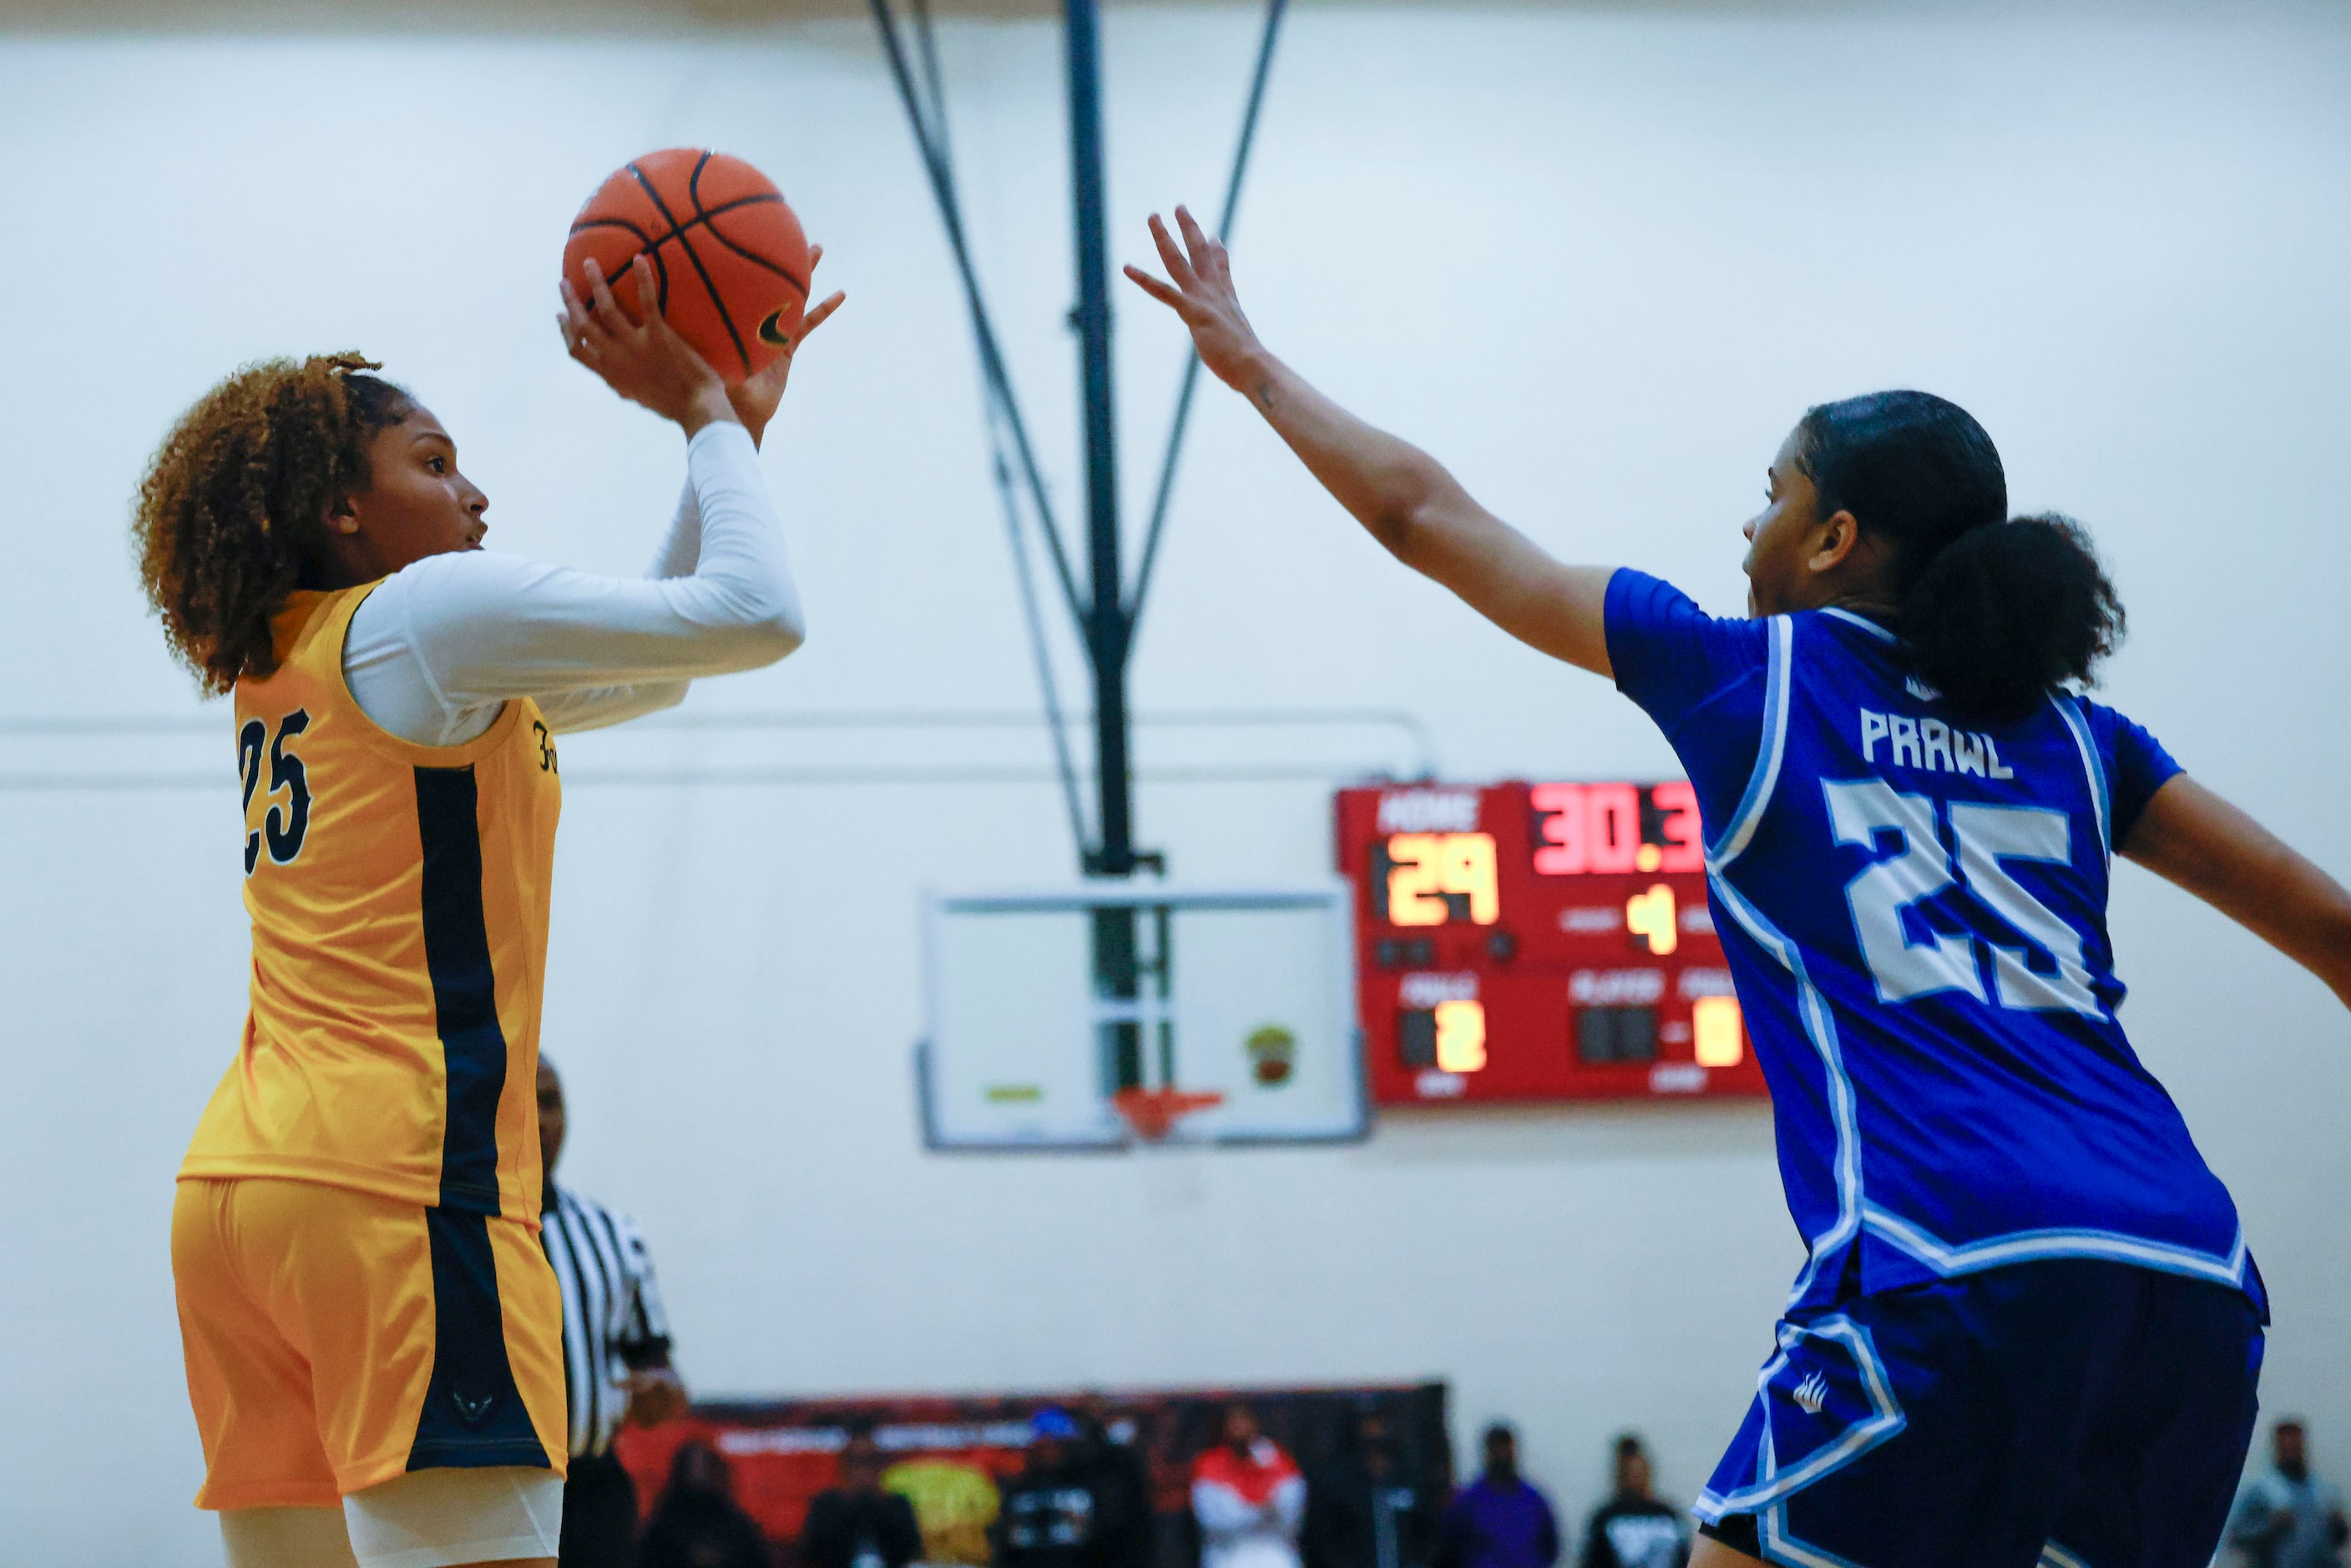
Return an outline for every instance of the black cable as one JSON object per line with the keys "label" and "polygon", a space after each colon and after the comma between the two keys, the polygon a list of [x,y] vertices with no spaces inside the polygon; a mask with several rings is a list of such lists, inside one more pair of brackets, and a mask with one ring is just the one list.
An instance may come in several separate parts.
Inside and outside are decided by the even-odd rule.
{"label": "black cable", "polygon": [[[1006,410],[1010,401],[1008,385],[986,400],[991,471],[1004,515],[1024,621],[1074,847],[1081,861],[1093,841],[1086,826],[1075,766],[1071,753],[1058,693],[1058,684],[1038,602],[1015,483],[1005,454],[1008,438]],[[946,188],[959,209],[940,62],[928,0],[912,0],[916,44],[927,96],[925,128],[917,133],[927,142],[945,178]]]}
{"label": "black cable", "polygon": [[[1201,363],[1196,351],[1187,355],[1134,587],[1127,600],[1125,612],[1130,643],[1147,593],[1172,494],[1173,480],[1185,438]],[[1237,150],[1215,237],[1228,242],[1237,212],[1238,202],[1253,143],[1286,0],[1270,0]]]}
{"label": "black cable", "polygon": [[945,112],[943,79],[928,0],[910,0],[914,20],[914,29],[928,99],[930,137],[952,179],[953,165]]}
{"label": "black cable", "polygon": [[969,255],[952,174],[941,146],[933,141],[904,55],[889,0],[871,0],[871,7],[883,37],[885,52],[942,218],[966,295],[989,395],[997,402],[1008,429],[1047,543],[1050,557],[1074,620],[1083,625],[1087,617],[1045,489]]}
{"label": "black cable", "polygon": [[1074,619],[1084,622],[1077,590],[1033,456],[1007,370],[996,344],[965,239],[948,136],[941,68],[927,0],[911,0],[925,93],[919,92],[908,70],[888,0],[872,0],[876,21],[961,274],[981,355],[992,473],[1004,512],[1026,627],[1074,843],[1081,860],[1091,845],[1060,706],[1056,680],[1038,605],[1015,486],[1005,453],[1008,438],[1027,477],[1048,550]]}
{"label": "black cable", "polygon": [[1019,519],[1014,482],[998,444],[992,463],[1016,567],[1016,574],[1027,632],[1037,670],[1061,786],[1076,850],[1081,860],[1094,841],[1085,823],[1077,772],[1071,752]]}

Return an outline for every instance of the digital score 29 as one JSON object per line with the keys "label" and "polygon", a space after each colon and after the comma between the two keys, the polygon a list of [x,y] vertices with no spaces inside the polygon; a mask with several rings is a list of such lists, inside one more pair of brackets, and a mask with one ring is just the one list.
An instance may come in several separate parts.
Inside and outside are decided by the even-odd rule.
{"label": "digital score 29", "polygon": [[1614,781],[1415,786],[1342,790],[1334,803],[1341,871],[1356,883],[1359,998],[1374,1099],[1383,1103],[1761,1093],[1762,1087],[1706,901],[1701,818],[1690,785],[1675,780],[1645,785]]}

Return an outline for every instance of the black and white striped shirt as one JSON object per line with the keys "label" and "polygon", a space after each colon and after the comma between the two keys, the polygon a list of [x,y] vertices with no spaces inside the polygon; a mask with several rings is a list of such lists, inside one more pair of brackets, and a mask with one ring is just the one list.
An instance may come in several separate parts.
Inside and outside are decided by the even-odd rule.
{"label": "black and white striped shirt", "polygon": [[622,1381],[630,1370],[649,1364],[669,1348],[669,1329],[660,1301],[651,1258],[632,1222],[617,1211],[549,1184],[556,1202],[542,1214],[542,1243],[560,1286],[563,1309],[563,1346],[569,1400],[569,1453],[574,1457],[603,1454],[609,1448],[626,1408],[627,1396]]}

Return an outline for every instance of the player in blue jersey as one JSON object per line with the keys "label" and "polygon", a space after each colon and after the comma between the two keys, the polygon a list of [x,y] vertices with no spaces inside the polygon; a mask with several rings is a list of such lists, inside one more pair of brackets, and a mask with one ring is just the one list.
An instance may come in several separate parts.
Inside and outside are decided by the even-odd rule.
{"label": "player in blue jersey", "polygon": [[1768,506],[1746,528],[1751,619],[1713,620],[1668,585],[1633,570],[1562,566],[1479,506],[1433,458],[1349,415],[1262,348],[1239,308],[1224,249],[1177,209],[1182,242],[1151,220],[1170,281],[1125,270],[1185,321],[1207,368],[1250,400],[1324,486],[1391,551],[1527,643],[1615,681],[1667,734],[1700,799],[1712,908],[1772,1100],[1787,1202],[1809,1249],[1743,1424],[1698,1504],[1704,1536],[1691,1568],[1768,1561],[1810,1568],[2206,1568],[2221,1531],[2254,1420],[2266,1302],[2229,1194],[2202,1161],[2177,1109],[2126,1041],[2105,917],[2111,856],[2119,852],[2200,896],[2304,964],[2351,1004],[2351,894],[2182,771],[2146,730],[2077,693],[2122,630],[2122,608],[2079,526],[2059,517],[2010,518],[1998,452],[1963,410],[1921,392],[1880,392],[1809,410],[1771,463]]}

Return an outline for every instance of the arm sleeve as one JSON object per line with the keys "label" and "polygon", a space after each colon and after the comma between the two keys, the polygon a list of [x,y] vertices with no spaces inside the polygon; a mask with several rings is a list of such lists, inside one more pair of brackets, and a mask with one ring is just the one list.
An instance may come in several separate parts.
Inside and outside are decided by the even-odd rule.
{"label": "arm sleeve", "polygon": [[[569,733],[605,727],[676,706],[684,699],[691,683],[681,679],[673,681],[651,681],[544,694],[537,700],[556,733]],[[683,486],[678,508],[645,576],[656,580],[693,576],[698,565],[701,543],[701,504],[691,476]]]}
{"label": "arm sleeve", "polygon": [[2112,708],[2085,700],[2081,704],[2107,775],[2111,841],[2117,850],[2126,841],[2133,827],[2159,788],[2185,770],[2148,731]]}
{"label": "arm sleeve", "polygon": [[[361,608],[371,643],[392,643],[381,674],[420,682],[432,707],[444,714],[476,710],[518,696],[537,697],[557,730],[577,730],[674,704],[692,677],[758,668],[794,651],[804,638],[804,625],[778,520],[747,433],[732,423],[708,425],[688,444],[688,480],[695,505],[682,510],[656,562],[656,570],[675,570],[692,557],[691,572],[642,579],[610,578],[485,550],[438,555],[413,564],[387,581]],[[377,714],[353,669],[354,693],[372,717]]]}
{"label": "arm sleeve", "polygon": [[1621,568],[1612,578],[1605,592],[1604,616],[1609,654],[1616,685],[1671,737],[1686,718],[1725,687],[1761,669],[1768,657],[1766,622],[1750,620],[1717,620],[1672,586],[1639,571]]}
{"label": "arm sleeve", "polygon": [[1561,1555],[1562,1544],[1555,1515],[1547,1501],[1538,1494],[1537,1501],[1541,1511],[1541,1528],[1538,1543],[1538,1556],[1545,1565],[1555,1563]]}

